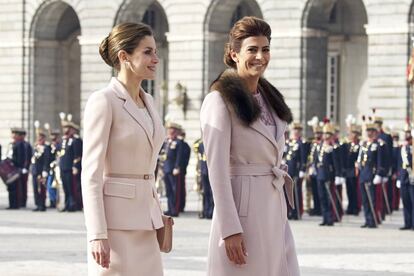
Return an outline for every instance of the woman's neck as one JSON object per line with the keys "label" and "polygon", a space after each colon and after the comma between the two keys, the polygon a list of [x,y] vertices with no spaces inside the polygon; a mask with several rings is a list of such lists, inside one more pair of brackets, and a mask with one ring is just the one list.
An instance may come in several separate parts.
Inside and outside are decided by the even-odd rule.
{"label": "woman's neck", "polygon": [[244,81],[247,88],[249,92],[253,93],[251,94],[256,94],[258,91],[257,87],[258,89],[259,76],[244,76],[240,74],[239,73],[240,78]]}
{"label": "woman's neck", "polygon": [[136,101],[139,99],[140,91],[141,84],[142,80],[138,80],[132,76],[128,75],[128,74],[120,71],[117,77],[118,81],[122,83],[133,100]]}

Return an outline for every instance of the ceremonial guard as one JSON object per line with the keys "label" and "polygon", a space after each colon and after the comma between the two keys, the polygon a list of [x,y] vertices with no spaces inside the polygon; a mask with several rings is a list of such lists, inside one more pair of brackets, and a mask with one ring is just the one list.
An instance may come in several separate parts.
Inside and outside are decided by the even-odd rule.
{"label": "ceremonial guard", "polygon": [[392,154],[393,145],[393,141],[391,135],[385,132],[383,126],[383,118],[375,114],[376,109],[373,109],[373,120],[378,130],[378,136],[377,138],[379,142],[385,146],[383,146],[385,149],[384,164],[386,172],[382,179],[382,195],[378,195],[382,197],[381,203],[381,207],[382,219],[384,219],[386,213],[389,214],[392,212],[391,203],[392,203],[393,189],[391,175],[391,165],[393,161]]}
{"label": "ceremonial guard", "polygon": [[76,124],[72,123],[71,125],[73,129],[74,134],[73,135],[73,139],[75,158],[73,162],[74,163],[73,168],[74,193],[74,197],[76,208],[76,210],[82,210],[83,208],[82,195],[81,180],[82,164],[81,162],[82,158],[83,146],[83,141],[79,134],[79,126]]}
{"label": "ceremonial guard", "polygon": [[[59,160],[58,159],[58,154],[61,150],[61,146],[60,131],[56,129],[50,131],[50,144],[51,149],[50,153],[48,177],[46,183],[47,181],[47,187],[49,198],[50,203],[49,208],[56,208],[59,201],[59,188],[62,184],[60,170],[58,164]],[[50,126],[46,123],[45,128],[48,130],[50,130]]]}
{"label": "ceremonial guard", "polygon": [[291,177],[295,183],[294,188],[295,205],[295,209],[288,207],[288,218],[297,220],[302,218],[303,211],[302,180],[305,175],[306,159],[307,155],[305,151],[304,144],[302,140],[302,134],[303,126],[298,122],[293,122],[291,127],[292,131],[292,136],[286,144],[287,148],[286,147],[287,152],[285,157],[286,163],[288,167],[288,173]]}
{"label": "ceremonial guard", "polygon": [[340,135],[340,129],[338,125],[334,125],[334,130],[335,128],[333,139],[333,159],[335,171],[335,180],[334,178],[335,189],[332,194],[335,200],[340,219],[335,221],[341,220],[344,213],[342,203],[342,195],[343,185],[346,181],[344,175],[344,166],[346,151],[344,141],[341,140]]}
{"label": "ceremonial guard", "polygon": [[408,123],[405,128],[405,140],[401,148],[398,163],[398,176],[397,185],[401,187],[401,196],[403,204],[404,226],[399,229],[402,230],[407,230],[411,229],[414,230],[414,185],[412,177],[412,142],[411,127]]}
{"label": "ceremonial guard", "polygon": [[71,121],[70,113],[66,121],[65,114],[61,113],[61,120],[64,135],[62,139],[62,144],[61,149],[59,153],[59,164],[61,176],[65,197],[65,201],[64,208],[60,211],[67,211],[71,212],[76,211],[79,207],[77,204],[76,198],[81,195],[76,193],[78,192],[76,184],[76,175],[79,174],[80,170],[81,153],[82,149],[80,143],[77,142],[77,138],[73,135],[75,135],[76,124],[75,126]]}
{"label": "ceremonial guard", "polygon": [[9,207],[6,209],[18,209],[22,206],[23,198],[22,186],[23,187],[22,175],[27,174],[27,170],[25,167],[26,155],[26,151],[24,141],[24,135],[26,131],[21,128],[13,127],[11,129],[12,137],[12,141],[9,145],[7,153],[7,157],[11,160],[14,166],[20,170],[20,177],[7,185],[8,194],[9,202]]}
{"label": "ceremonial guard", "polygon": [[201,186],[202,202],[202,210],[200,214],[200,218],[204,218],[211,219],[213,214],[214,204],[212,192],[209,179],[208,172],[207,161],[203,143],[200,137],[194,144],[194,150],[197,156],[197,176],[199,176]]}
{"label": "ceremonial guard", "polygon": [[[397,184],[398,172],[398,164],[399,156],[401,153],[401,145],[399,139],[399,132],[394,130],[391,134],[393,140],[392,159],[391,170],[392,174],[391,177],[393,192],[392,201],[391,206],[392,210],[397,211],[399,210],[400,200],[401,200],[400,193],[400,187],[397,187],[396,182]],[[409,123],[407,121],[407,124],[405,128],[409,127]]]}
{"label": "ceremonial guard", "polygon": [[180,187],[179,183],[181,182],[180,173],[180,164],[182,164],[181,158],[183,157],[183,144],[181,140],[177,137],[181,128],[181,126],[175,123],[170,122],[167,124],[168,136],[167,140],[163,146],[164,158],[163,167],[164,181],[166,188],[166,192],[168,204],[168,210],[165,214],[172,216],[178,216],[179,212],[180,195],[181,195]]}
{"label": "ceremonial guard", "polygon": [[323,129],[323,142],[316,146],[314,163],[316,170],[318,185],[318,193],[320,198],[321,208],[323,219],[321,226],[333,226],[335,220],[340,221],[339,215],[334,198],[335,188],[334,184],[335,172],[333,157],[333,147],[334,141],[333,139],[335,130],[333,125],[326,120]]}
{"label": "ceremonial guard", "polygon": [[28,182],[29,170],[33,153],[33,149],[31,145],[27,140],[26,142],[26,132],[25,130],[22,134],[23,136],[23,140],[25,152],[24,170],[22,170],[21,180],[22,190],[22,198],[21,207],[26,207],[27,202],[28,190]]}
{"label": "ceremonial guard", "polygon": [[46,136],[45,132],[41,129],[39,121],[35,121],[34,125],[37,137],[37,140],[34,146],[34,150],[33,155],[31,159],[31,168],[33,187],[34,200],[36,207],[33,211],[46,211],[46,181],[48,176],[48,172],[50,167],[50,159],[51,149],[50,145],[46,140]]}
{"label": "ceremonial guard", "polygon": [[312,193],[313,205],[313,209],[310,210],[309,213],[310,216],[321,216],[321,206],[319,198],[318,188],[317,173],[316,167],[314,161],[317,160],[317,150],[318,146],[322,143],[322,137],[323,133],[322,128],[323,124],[319,123],[319,119],[315,116],[307,124],[312,127],[313,135],[310,145],[310,150],[307,161],[307,171],[306,176],[308,179],[308,183],[310,183]]}
{"label": "ceremonial guard", "polygon": [[356,124],[355,118],[351,114],[351,116],[347,118],[346,122],[348,130],[348,135],[346,143],[344,143],[345,151],[344,174],[346,181],[346,186],[348,201],[348,205],[346,213],[352,215],[358,215],[360,211],[361,197],[359,183],[357,176],[356,164],[358,157],[360,149],[360,137],[362,133],[362,129],[361,126]]}
{"label": "ceremonial guard", "polygon": [[187,189],[186,186],[186,175],[191,153],[191,148],[185,140],[185,136],[186,134],[184,129],[180,129],[180,134],[178,135],[178,139],[180,139],[182,143],[183,148],[182,153],[183,154],[182,158],[179,159],[181,160],[180,167],[180,189],[179,189],[181,192],[180,197],[180,201],[179,212],[183,212],[185,207],[186,201],[186,193]]}
{"label": "ceremonial guard", "polygon": [[385,176],[387,172],[384,162],[384,156],[386,153],[386,149],[384,143],[380,140],[377,139],[378,133],[377,126],[372,123],[366,123],[365,127],[367,134],[367,140],[362,142],[357,160],[359,168],[359,180],[361,187],[362,200],[365,218],[365,223],[360,227],[376,228],[381,220],[381,207],[382,199],[381,195],[382,185],[382,180]]}

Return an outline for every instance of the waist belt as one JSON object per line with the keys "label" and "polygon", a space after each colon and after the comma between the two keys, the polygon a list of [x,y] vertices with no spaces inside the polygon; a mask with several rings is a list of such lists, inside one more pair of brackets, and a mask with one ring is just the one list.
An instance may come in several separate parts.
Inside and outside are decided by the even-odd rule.
{"label": "waist belt", "polygon": [[[247,164],[241,165],[230,166],[230,176],[263,176],[272,175],[275,177],[271,184],[283,195],[284,199],[284,192],[283,187],[286,181],[287,187],[287,194],[289,203],[293,208],[293,183],[291,179],[288,175],[286,171],[283,170],[276,166],[269,165],[263,164]],[[287,175],[287,179],[285,178]]]}
{"label": "waist belt", "polygon": [[153,174],[140,174],[142,175],[134,174],[127,174],[113,173],[109,173],[105,175],[106,177],[123,178],[138,179],[142,179],[147,180],[155,178]]}
{"label": "waist belt", "polygon": [[[257,176],[274,175],[275,179],[272,181],[272,185],[282,193],[283,193],[283,186],[285,183],[284,178],[288,173],[278,167],[270,165],[250,164],[243,165],[230,166],[230,175],[235,176]],[[277,181],[281,179],[283,181]]]}

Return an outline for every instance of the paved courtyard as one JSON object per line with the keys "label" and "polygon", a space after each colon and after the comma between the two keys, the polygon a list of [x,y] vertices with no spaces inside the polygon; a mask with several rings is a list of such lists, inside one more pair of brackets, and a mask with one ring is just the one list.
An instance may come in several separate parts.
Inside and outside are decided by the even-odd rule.
{"label": "paved courtyard", "polygon": [[[378,229],[361,229],[362,217],[345,217],[343,223],[333,227],[318,227],[319,218],[305,216],[304,220],[291,222],[296,244],[302,276],[333,276],[364,275],[403,276],[414,275],[414,231],[399,231],[398,228],[402,221],[401,211],[396,213]],[[7,203],[7,194],[3,184],[0,188],[0,275],[16,276],[25,275],[40,275],[44,276],[69,275],[87,275],[85,233],[82,213],[62,213],[52,210],[42,213],[32,213],[33,201],[30,197],[28,209],[16,210],[5,210]],[[166,276],[198,276],[205,275],[207,247],[210,221],[198,219],[196,211],[199,205],[196,194],[190,193],[188,207],[189,211],[176,219],[174,249],[172,253],[163,255]]]}

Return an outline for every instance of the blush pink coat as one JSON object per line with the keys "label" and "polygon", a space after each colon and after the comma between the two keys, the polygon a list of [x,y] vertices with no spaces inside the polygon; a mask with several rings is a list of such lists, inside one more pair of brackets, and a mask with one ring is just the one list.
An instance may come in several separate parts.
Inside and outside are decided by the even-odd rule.
{"label": "blush pink coat", "polygon": [[[285,140],[284,135],[286,123],[273,114],[277,124],[277,137],[258,119],[249,126],[245,126],[227,106],[219,91],[213,91],[206,96],[201,109],[201,124],[209,171],[210,182],[212,187],[215,206],[209,245],[208,262],[208,276],[299,276],[299,271],[293,236],[287,218],[287,210],[286,199],[283,191],[285,187],[289,202],[293,207],[293,183],[290,177],[280,168]],[[246,265],[238,266],[230,262],[227,256],[223,239],[236,233],[242,233],[248,254]]]}

